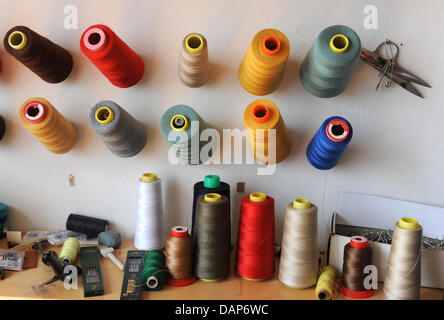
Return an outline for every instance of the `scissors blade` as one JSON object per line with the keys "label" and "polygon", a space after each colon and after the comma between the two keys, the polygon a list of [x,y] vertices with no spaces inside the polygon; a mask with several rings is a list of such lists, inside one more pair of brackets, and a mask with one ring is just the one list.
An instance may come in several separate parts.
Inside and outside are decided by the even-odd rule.
{"label": "scissors blade", "polygon": [[[421,92],[408,81],[400,77],[394,73],[391,76],[391,80],[410,92],[418,96],[419,97],[424,98],[424,97]],[[384,68],[382,64],[378,61],[373,60],[370,56],[366,56],[364,51],[364,56],[362,53],[362,49],[361,52],[361,58],[370,65],[376,69],[381,72]],[[387,76],[387,71],[383,73]]]}
{"label": "scissors blade", "polygon": [[410,82],[416,83],[416,84],[427,87],[431,88],[431,87],[428,83],[417,76],[411,72],[396,64],[395,63],[394,72],[395,74],[400,77]]}

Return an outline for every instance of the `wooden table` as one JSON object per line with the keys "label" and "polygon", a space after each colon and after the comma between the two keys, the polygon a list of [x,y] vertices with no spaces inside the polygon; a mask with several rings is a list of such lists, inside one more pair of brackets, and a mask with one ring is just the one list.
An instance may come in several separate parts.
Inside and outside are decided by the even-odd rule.
{"label": "wooden table", "polygon": [[[255,282],[246,280],[234,275],[232,266],[232,275],[226,280],[215,283],[208,283],[197,280],[194,284],[186,287],[178,287],[165,286],[160,292],[143,292],[143,299],[164,300],[184,300],[195,299],[224,300],[228,299],[241,300],[249,299],[254,300],[264,299],[269,300],[311,300],[315,299],[314,287],[301,290],[293,289],[286,286],[278,280],[276,275],[271,279],[265,281]],[[53,277],[52,267],[44,265],[39,254],[37,268],[24,270],[20,272],[8,271],[4,280],[0,280],[0,299],[66,299],[70,300],[77,299],[83,299],[83,285],[80,277],[78,289],[65,290],[62,281],[56,281],[43,292],[37,293],[30,290],[30,285],[39,283]],[[120,299],[123,274],[109,259],[101,258],[101,268],[105,292],[104,296],[85,298],[91,300]],[[134,249],[133,239],[124,239],[121,247],[113,253],[125,264],[127,250]],[[421,291],[421,299],[442,299],[444,290],[424,288]],[[371,299],[382,299],[382,283],[379,288]],[[336,293],[334,299],[349,299]],[[6,248],[6,240],[1,240],[0,248]],[[54,247],[53,250],[59,252],[62,247]]]}

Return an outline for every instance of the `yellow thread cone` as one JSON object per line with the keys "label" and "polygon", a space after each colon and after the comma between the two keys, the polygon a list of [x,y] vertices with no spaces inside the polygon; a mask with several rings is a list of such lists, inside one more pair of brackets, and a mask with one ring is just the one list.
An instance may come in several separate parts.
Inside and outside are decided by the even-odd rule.
{"label": "yellow thread cone", "polygon": [[[61,154],[66,153],[72,149],[76,142],[77,138],[77,133],[75,128],[72,123],[67,120],[45,99],[35,97],[37,98],[31,98],[24,102],[19,111],[19,119],[22,125],[29,131],[50,151],[56,154]],[[33,122],[24,117],[24,108],[32,101],[38,102],[40,104],[46,109],[45,114],[40,122]]]}
{"label": "yellow thread cone", "polygon": [[[238,72],[239,80],[244,89],[255,95],[266,95],[271,93],[277,89],[281,82],[290,50],[290,44],[284,33],[274,29],[264,29],[255,35],[241,64]],[[264,44],[273,43],[272,47]]]}

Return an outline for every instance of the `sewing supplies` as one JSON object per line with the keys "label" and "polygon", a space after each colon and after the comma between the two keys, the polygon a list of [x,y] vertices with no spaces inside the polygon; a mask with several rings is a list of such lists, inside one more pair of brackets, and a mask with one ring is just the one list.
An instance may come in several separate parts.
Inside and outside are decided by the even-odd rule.
{"label": "sewing supplies", "polygon": [[171,229],[166,241],[165,254],[165,263],[168,273],[165,280],[168,285],[179,287],[192,284],[195,280],[195,278],[192,273],[192,269],[193,265],[192,260],[193,256],[192,243],[192,238],[188,233],[188,229],[183,226],[176,226]]}
{"label": "sewing supplies", "polygon": [[115,249],[121,246],[121,235],[115,230],[108,230],[103,232],[99,233],[98,238],[98,243],[99,243],[105,246],[114,248]]}
{"label": "sewing supplies", "polygon": [[22,266],[23,270],[37,267],[38,259],[38,252],[34,250],[27,250],[29,251],[25,251],[24,261]]}
{"label": "sewing supplies", "polygon": [[256,34],[251,43],[245,56],[242,61],[238,71],[239,80],[244,89],[252,94],[261,96],[269,94],[275,91],[279,86],[282,80],[286,64],[290,50],[290,44],[285,34],[275,29],[264,29]]}
{"label": "sewing supplies", "polygon": [[68,217],[66,224],[66,228],[67,230],[79,232],[84,234],[88,237],[94,238],[97,237],[100,232],[106,231],[110,223],[106,220],[101,219],[72,213]]}
{"label": "sewing supplies", "polygon": [[2,239],[6,237],[7,227],[7,207],[4,203],[0,203],[0,239]]}
{"label": "sewing supplies", "polygon": [[81,37],[80,46],[82,52],[101,72],[113,85],[121,88],[125,88],[133,86],[143,77],[144,71],[144,64],[141,58],[107,26],[98,24],[92,26],[85,30]]}
{"label": "sewing supplies", "polygon": [[352,140],[353,130],[351,124],[344,118],[338,116],[334,116],[325,120],[319,130],[318,130],[308,146],[306,152],[307,158],[310,164],[316,168],[322,170],[327,170],[333,168],[339,161],[348,144]]}
{"label": "sewing supplies", "polygon": [[104,295],[104,289],[101,272],[99,255],[97,246],[92,246],[88,247],[80,247],[80,257],[83,270],[83,281],[84,297],[99,296]]}
{"label": "sewing supplies", "polygon": [[421,260],[422,238],[423,231],[422,227],[415,218],[402,217],[395,225],[386,274],[384,282],[384,293],[385,299],[394,300],[417,300],[420,298],[421,278]]}
{"label": "sewing supplies", "polygon": [[319,34],[310,50],[303,61],[300,70],[300,78],[302,83],[306,90],[317,97],[326,98],[337,96],[345,90],[349,82],[357,61],[361,47],[359,36],[351,29],[342,25],[333,25],[325,29]]}
{"label": "sewing supplies", "polygon": [[6,275],[6,272],[4,268],[2,267],[0,267],[0,280],[1,280],[5,279]]}
{"label": "sewing supplies", "polygon": [[66,153],[72,149],[76,143],[77,139],[77,132],[73,124],[64,118],[46,99],[35,97],[27,100],[23,103],[19,111],[19,119],[21,124],[29,131],[50,151],[56,154],[62,154]]}
{"label": "sewing supplies", "polygon": [[431,88],[429,84],[414,74],[398,65],[397,62],[400,50],[397,44],[390,40],[387,39],[379,45],[373,52],[361,47],[360,56],[362,60],[379,71],[379,80],[375,90],[378,90],[385,77],[386,79],[385,87],[390,87],[392,82],[392,81],[398,84],[405,89],[419,97],[424,98],[422,94],[412,83]]}
{"label": "sewing supplies", "polygon": [[322,269],[322,273],[319,277],[315,291],[316,297],[320,300],[332,300],[333,296],[333,290],[336,285],[336,271],[334,267],[330,266],[326,266]]}
{"label": "sewing supplies", "polygon": [[43,80],[49,83],[59,83],[65,80],[71,72],[73,65],[73,60],[71,54],[63,48],[28,28],[23,26],[16,26],[8,31],[4,38],[4,46],[7,52],[17,60],[23,64]]}
{"label": "sewing supplies", "polygon": [[24,251],[17,251],[0,249],[0,265],[3,269],[8,270],[21,271],[22,269],[25,254]]}
{"label": "sewing supplies", "polygon": [[158,291],[162,289],[164,285],[165,279],[165,256],[161,250],[149,250],[145,255],[144,263],[143,267],[142,276],[142,283],[146,291]]}
{"label": "sewing supplies", "polygon": [[82,268],[79,267],[67,262],[60,259],[59,258],[56,252],[52,251],[46,252],[43,247],[49,243],[45,240],[40,241],[33,246],[33,248],[38,249],[42,255],[42,262],[47,265],[52,267],[55,274],[53,277],[48,280],[40,284],[45,286],[57,280],[65,281],[66,277],[71,280],[72,278],[71,272],[65,270],[65,267],[69,265],[73,266],[77,271],[77,275],[82,274]]}
{"label": "sewing supplies", "polygon": [[114,102],[110,101],[100,101],[90,110],[90,125],[99,137],[111,152],[117,156],[125,158],[134,156],[141,152],[145,146],[147,138],[147,135],[144,127],[142,123],[138,121],[120,106]]}
{"label": "sewing supplies", "polygon": [[103,246],[99,246],[100,252],[100,253],[104,258],[108,258],[109,259],[113,262],[115,266],[121,270],[125,269],[124,268],[123,264],[120,261],[113,253],[115,248]]}
{"label": "sewing supplies", "polygon": [[194,33],[190,33],[183,39],[179,59],[179,77],[183,84],[189,87],[199,87],[205,84],[209,78],[210,70],[210,65],[208,55],[208,50],[206,38],[200,34]]}
{"label": "sewing supplies", "polygon": [[264,280],[272,277],[274,273],[275,263],[275,226],[274,199],[260,192],[254,192],[249,195],[243,196],[241,206],[239,224],[237,253],[236,266],[237,274],[243,278],[249,280]]}
{"label": "sewing supplies", "polygon": [[316,282],[318,273],[317,233],[317,207],[307,199],[298,198],[291,203],[287,204],[284,225],[282,240],[282,247],[278,277],[280,281],[286,285],[294,288],[301,289],[313,286]]}
{"label": "sewing supplies", "polygon": [[71,238],[66,239],[63,244],[63,246],[60,252],[59,257],[62,261],[66,261],[69,264],[75,264],[80,247],[79,239],[75,238],[71,237]]}
{"label": "sewing supplies", "polygon": [[[193,189],[193,198],[192,219],[192,223],[191,234],[195,233],[194,232],[195,219],[197,199],[202,196],[208,193],[215,193],[223,195],[228,198],[230,212],[231,202],[230,185],[224,182],[220,182],[220,177],[217,175],[207,175],[204,177],[204,181],[201,181],[194,184]],[[230,234],[231,232],[231,226],[230,228]],[[231,240],[231,234],[230,237]]]}
{"label": "sewing supplies", "polygon": [[136,223],[136,227],[134,244],[137,249],[147,250],[156,249],[162,249],[165,244],[165,236],[163,203],[162,192],[162,187],[161,180],[153,173],[144,173],[138,182],[137,210]]}
{"label": "sewing supplies", "polygon": [[141,250],[128,250],[126,262],[124,272],[124,276],[123,280],[120,300],[140,300],[142,295],[142,274],[145,255],[145,251]]}
{"label": "sewing supplies", "polygon": [[207,141],[200,141],[201,132],[209,127],[205,121],[201,118],[197,112],[190,107],[185,105],[177,105],[170,108],[163,114],[160,125],[163,136],[167,141],[170,147],[170,153],[174,154],[178,159],[180,163],[184,164],[197,165],[207,161],[211,158],[212,153],[204,155],[201,154],[201,148],[209,142]]}
{"label": "sewing supplies", "polygon": [[6,126],[3,118],[0,115],[0,142],[3,138],[6,130]]}
{"label": "sewing supplies", "polygon": [[369,289],[365,288],[364,280],[367,274],[363,272],[366,266],[372,265],[371,261],[372,257],[371,247],[368,246],[368,241],[365,237],[359,236],[352,236],[349,243],[344,246],[344,254],[342,276],[342,282],[338,285],[342,294],[348,297],[356,299],[364,299],[373,295],[373,289]]}
{"label": "sewing supplies", "polygon": [[291,139],[278,108],[271,100],[261,99],[255,101],[248,105],[244,112],[244,123],[247,130],[247,140],[250,151],[258,162],[265,164],[275,164],[281,162],[290,154],[292,146]]}
{"label": "sewing supplies", "polygon": [[215,193],[208,193],[203,196],[198,197],[196,207],[195,223],[193,235],[194,260],[193,258],[195,276],[202,280],[210,282],[222,280],[228,276],[230,271],[230,253],[231,249],[230,228],[230,219],[229,202],[227,197],[223,195]]}

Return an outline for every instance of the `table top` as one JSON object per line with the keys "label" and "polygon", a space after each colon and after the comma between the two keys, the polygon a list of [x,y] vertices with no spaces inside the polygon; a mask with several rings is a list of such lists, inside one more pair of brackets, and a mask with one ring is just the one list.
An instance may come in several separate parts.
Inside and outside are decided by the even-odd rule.
{"label": "table top", "polygon": [[[262,300],[311,300],[316,299],[314,287],[300,290],[288,287],[279,281],[276,274],[270,279],[258,282],[245,280],[234,274],[234,260],[230,277],[220,282],[210,283],[198,280],[194,283],[186,287],[174,287],[166,285],[162,290],[154,292],[143,291],[142,298],[156,300],[204,300]],[[78,289],[65,289],[62,281],[57,281],[48,286],[46,290],[39,292],[31,290],[31,285],[39,283],[49,279],[53,276],[52,268],[41,261],[41,255],[38,255],[38,268],[27,269],[19,272],[6,270],[6,278],[0,281],[0,299],[62,299],[73,300],[82,299],[95,300],[120,299],[123,276],[123,271],[119,270],[110,260],[101,257],[100,261],[105,295],[96,297],[84,298],[82,280],[78,284]],[[135,249],[133,239],[123,239],[121,247],[114,252],[115,256],[125,264],[127,251]],[[442,299],[444,291],[439,289],[421,288],[421,299]],[[379,283],[379,287],[370,299],[382,299],[382,283]],[[349,299],[336,292],[333,298],[344,300]],[[0,240],[0,248],[6,248],[6,240]],[[52,250],[59,252],[62,247],[53,247]]]}

